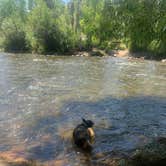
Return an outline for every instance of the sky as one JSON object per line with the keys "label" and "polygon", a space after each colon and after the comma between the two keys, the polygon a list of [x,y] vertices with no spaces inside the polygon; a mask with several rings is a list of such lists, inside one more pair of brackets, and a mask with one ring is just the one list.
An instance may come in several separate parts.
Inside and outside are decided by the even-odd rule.
{"label": "sky", "polygon": [[68,0],[62,0],[67,3],[68,2],[70,1]]}

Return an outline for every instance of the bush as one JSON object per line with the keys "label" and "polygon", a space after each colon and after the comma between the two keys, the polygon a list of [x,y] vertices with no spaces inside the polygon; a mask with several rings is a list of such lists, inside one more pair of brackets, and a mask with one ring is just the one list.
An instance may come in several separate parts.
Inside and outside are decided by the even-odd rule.
{"label": "bush", "polygon": [[28,41],[30,47],[33,52],[42,53],[48,53],[61,52],[65,52],[69,50],[73,45],[71,41],[72,40],[73,40],[71,36],[70,37],[70,32],[64,31],[63,30],[60,26],[58,19],[54,18],[54,15],[52,11],[48,8],[44,2],[41,2],[31,11],[28,17],[26,32],[26,37]]}
{"label": "bush", "polygon": [[4,47],[4,50],[7,51],[14,52],[25,51],[27,50],[25,37],[25,33],[23,32],[16,32],[12,31],[14,32],[8,34],[8,35],[5,39],[3,43]]}
{"label": "bush", "polygon": [[2,46],[6,52],[7,51],[14,52],[25,51],[27,50],[25,34],[22,22],[21,21],[19,18],[15,18],[11,17],[12,18],[7,18],[3,20],[3,22],[1,26],[1,29],[3,33],[2,42]]}

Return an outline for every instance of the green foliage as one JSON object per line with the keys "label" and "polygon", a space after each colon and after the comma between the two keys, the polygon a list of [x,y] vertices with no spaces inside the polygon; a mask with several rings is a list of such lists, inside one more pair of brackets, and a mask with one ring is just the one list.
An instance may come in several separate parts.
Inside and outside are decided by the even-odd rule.
{"label": "green foliage", "polygon": [[148,51],[153,52],[159,54],[165,54],[166,52],[165,42],[166,38],[166,5],[165,0],[142,0],[138,1],[134,0],[118,0],[120,1],[107,0],[104,5],[103,12],[101,19],[101,30],[100,37],[102,42],[106,40],[110,40],[111,41],[115,40],[119,40],[123,41],[130,50],[135,51]]}
{"label": "green foliage", "polygon": [[165,0],[71,0],[66,3],[61,0],[0,0],[0,39],[3,48],[7,51],[21,51],[29,49],[30,51],[42,53],[66,52],[78,48],[90,48],[94,46],[97,46],[103,49],[115,49],[128,48],[133,51],[144,51],[153,52],[156,54],[166,54],[166,4]]}
{"label": "green foliage", "polygon": [[99,35],[100,37],[100,31],[99,26],[100,28],[101,11],[102,10],[103,2],[102,0],[94,0],[90,1],[86,1],[83,3],[82,4],[81,14],[80,23],[81,33],[82,31],[85,35],[86,33],[86,42],[87,46],[89,46],[98,45],[100,42]]}
{"label": "green foliage", "polygon": [[60,9],[60,4],[58,4],[59,6],[57,13],[55,12],[56,10],[56,5],[54,9],[55,10],[49,8],[48,5],[48,0],[46,4],[43,0],[37,0],[35,6],[29,14],[28,16],[26,30],[26,34],[30,49],[38,53],[44,53],[65,52],[70,50],[73,46],[72,40],[73,41],[74,39],[72,38],[73,36],[70,30],[66,28],[64,28],[66,24],[63,24],[59,21],[65,21],[64,18],[59,11]]}
{"label": "green foliage", "polygon": [[26,15],[25,16],[24,10],[25,12],[24,5],[26,4],[22,3],[25,1],[23,1],[16,3],[16,1],[12,0],[5,0],[7,1],[1,0],[0,3],[0,34],[2,42],[1,44],[5,51],[22,51],[27,49],[26,46],[25,34],[24,29],[24,23]]}
{"label": "green foliage", "polygon": [[[5,51],[23,51],[27,50],[26,44],[25,33],[22,26],[21,25],[23,24],[21,24],[19,19],[14,19],[14,20],[10,18],[9,19],[5,19],[5,20],[2,25],[1,29],[4,33],[4,37],[3,46]],[[14,24],[14,28],[13,26]]]}
{"label": "green foliage", "polygon": [[30,13],[28,17],[26,33],[27,35],[27,39],[29,42],[30,47],[33,51],[41,53],[54,51],[55,50],[57,51],[60,47],[60,43],[57,41],[60,39],[60,35],[61,35],[57,26],[56,27],[56,23],[52,17],[52,14],[50,10],[43,1],[38,2],[38,3],[33,9]]}

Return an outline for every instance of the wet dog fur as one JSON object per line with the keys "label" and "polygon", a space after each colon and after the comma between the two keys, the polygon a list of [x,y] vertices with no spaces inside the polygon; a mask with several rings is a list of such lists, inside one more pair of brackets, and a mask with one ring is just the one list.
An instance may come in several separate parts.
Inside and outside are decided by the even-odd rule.
{"label": "wet dog fur", "polygon": [[92,149],[92,144],[94,140],[95,134],[93,128],[92,128],[94,124],[91,120],[86,120],[82,118],[82,123],[80,124],[74,129],[73,134],[73,139],[75,144],[80,148],[85,150]]}

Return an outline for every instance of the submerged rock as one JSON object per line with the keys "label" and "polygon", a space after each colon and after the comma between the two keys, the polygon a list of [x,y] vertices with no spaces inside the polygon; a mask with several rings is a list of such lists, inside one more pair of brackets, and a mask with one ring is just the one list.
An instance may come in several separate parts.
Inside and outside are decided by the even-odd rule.
{"label": "submerged rock", "polygon": [[161,62],[165,63],[166,61],[166,59],[162,59]]}
{"label": "submerged rock", "polygon": [[99,51],[92,51],[91,54],[91,56],[97,56],[101,57],[105,55]]}
{"label": "submerged rock", "polygon": [[123,164],[121,164],[121,161],[119,165],[134,166],[157,166],[155,165],[165,166],[166,164],[166,139],[165,137],[161,137],[153,141],[149,144],[144,147],[141,148],[135,151],[133,155],[128,159],[120,160],[123,161]]}
{"label": "submerged rock", "polygon": [[[157,165],[161,166],[165,166],[166,164],[166,137],[161,137],[154,140],[150,143],[136,150],[131,154],[124,156],[126,155],[117,155],[108,157],[107,156],[105,160],[99,161],[99,163],[96,163],[102,166],[157,166]],[[104,157],[102,156],[96,156],[99,157]]]}

